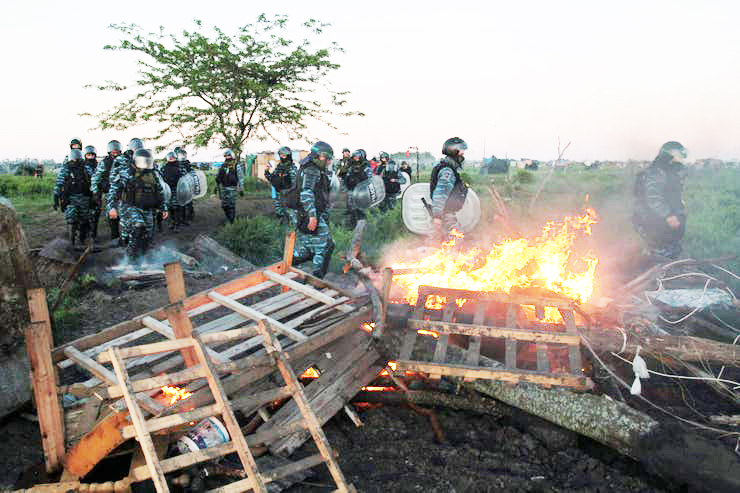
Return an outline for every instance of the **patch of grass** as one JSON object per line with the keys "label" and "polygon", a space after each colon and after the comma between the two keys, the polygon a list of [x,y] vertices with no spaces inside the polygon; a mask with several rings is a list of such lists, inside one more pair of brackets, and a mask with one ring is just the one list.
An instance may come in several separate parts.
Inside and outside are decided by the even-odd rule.
{"label": "patch of grass", "polygon": [[[57,345],[64,343],[67,339],[66,334],[79,325],[79,318],[82,314],[79,301],[86,294],[95,287],[97,281],[95,276],[91,274],[84,274],[74,280],[65,297],[52,315],[52,321],[54,344]],[[61,292],[59,287],[47,289],[47,301],[50,311],[56,302]]]}
{"label": "patch of grass", "polygon": [[25,197],[37,195],[48,196],[52,196],[54,188],[56,176],[49,174],[40,179],[32,176],[20,176],[4,174],[0,176],[0,195],[13,199],[21,196]]}
{"label": "patch of grass", "polygon": [[273,217],[256,216],[247,218],[239,218],[232,224],[225,225],[216,235],[216,240],[236,254],[245,258],[257,266],[264,266],[282,259],[284,239],[286,227]]}

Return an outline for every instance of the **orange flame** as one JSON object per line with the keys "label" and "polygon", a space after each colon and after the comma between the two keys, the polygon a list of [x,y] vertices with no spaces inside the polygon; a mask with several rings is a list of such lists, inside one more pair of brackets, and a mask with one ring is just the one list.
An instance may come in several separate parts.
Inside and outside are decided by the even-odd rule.
{"label": "orange flame", "polygon": [[416,332],[420,335],[425,335],[430,336],[436,339],[437,338],[439,337],[439,334],[433,331],[431,331],[423,329],[420,329]]}
{"label": "orange flame", "polygon": [[161,390],[164,396],[169,399],[169,405],[172,405],[181,400],[184,400],[191,397],[192,393],[182,388],[174,386],[162,386]]}
{"label": "orange flame", "polygon": [[313,367],[309,367],[301,374],[299,378],[303,378],[314,379],[319,377],[320,376],[318,370]]}
{"label": "orange flame", "polygon": [[365,386],[367,387],[362,387],[362,389],[360,390],[374,392],[392,391],[396,391],[396,387],[382,386]]}
{"label": "orange flame", "polygon": [[[415,273],[397,275],[393,277],[394,282],[406,291],[404,298],[411,305],[416,304],[418,287],[423,285],[488,292],[499,291],[509,293],[513,287],[527,288],[532,287],[542,288],[582,302],[587,301],[593,293],[595,272],[599,260],[589,251],[579,258],[572,250],[579,234],[591,236],[591,225],[596,222],[596,213],[589,208],[586,214],[579,217],[565,217],[561,223],[549,222],[543,228],[540,236],[530,240],[523,238],[506,240],[501,243],[491,245],[487,254],[478,246],[465,251],[453,248],[460,235],[444,243],[436,252],[413,264],[396,263],[392,267],[396,269],[418,269]],[[433,303],[439,304],[442,299],[436,298]]]}

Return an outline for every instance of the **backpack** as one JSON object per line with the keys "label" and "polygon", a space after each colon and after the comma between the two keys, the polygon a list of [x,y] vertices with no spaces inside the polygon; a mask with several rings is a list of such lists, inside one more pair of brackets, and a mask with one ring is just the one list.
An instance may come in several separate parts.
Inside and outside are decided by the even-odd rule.
{"label": "backpack", "polygon": [[69,174],[66,176],[64,184],[64,194],[68,196],[82,194],[90,196],[91,194],[90,188],[91,184],[90,178],[83,165],[79,163],[79,165],[69,167]]}
{"label": "backpack", "polygon": [[125,202],[136,207],[144,209],[153,209],[161,207],[164,200],[163,195],[157,187],[157,179],[153,171],[136,176],[127,183],[126,188]]}

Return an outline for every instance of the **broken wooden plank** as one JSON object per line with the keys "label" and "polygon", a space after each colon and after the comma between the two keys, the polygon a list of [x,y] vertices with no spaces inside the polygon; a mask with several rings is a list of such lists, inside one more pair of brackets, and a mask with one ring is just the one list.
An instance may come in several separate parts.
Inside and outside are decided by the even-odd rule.
{"label": "broken wooden plank", "polygon": [[[273,272],[265,271],[264,275],[269,279],[279,283],[293,290],[327,305],[333,305],[336,301],[335,299],[310,286],[296,282],[281,275]],[[351,307],[339,305],[337,309],[346,313],[354,311],[355,310]]]}
{"label": "broken wooden plank", "polygon": [[54,472],[60,468],[65,454],[64,427],[63,413],[57,392],[57,377],[56,370],[51,357],[53,342],[51,330],[51,323],[44,288],[35,288],[27,290],[30,322],[25,332],[26,346],[31,369],[31,376],[41,435],[47,472]]}

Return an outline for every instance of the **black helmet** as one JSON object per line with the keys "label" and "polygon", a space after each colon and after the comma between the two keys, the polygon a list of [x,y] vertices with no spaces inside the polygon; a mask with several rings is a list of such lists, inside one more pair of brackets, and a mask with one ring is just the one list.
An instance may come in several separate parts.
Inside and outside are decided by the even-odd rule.
{"label": "black helmet", "polygon": [[78,138],[72,138],[70,142],[70,149],[72,149],[74,145],[78,145],[78,149],[82,149],[82,141]]}
{"label": "black helmet", "polygon": [[236,159],[235,154],[232,149],[226,149],[224,152],[223,156],[226,161],[230,160],[234,160]]}
{"label": "black helmet", "polygon": [[97,156],[96,148],[94,146],[90,145],[84,148],[84,154],[86,158],[87,156],[87,154],[92,154],[95,156]]}
{"label": "black helmet", "polygon": [[109,154],[115,151],[121,152],[122,151],[122,147],[119,141],[115,140],[111,140],[108,144],[107,147],[107,151]]}
{"label": "black helmet", "polygon": [[680,161],[687,157],[687,152],[684,146],[678,142],[674,141],[669,141],[662,145],[660,149],[658,158],[662,158],[670,161]]}
{"label": "black helmet", "polygon": [[70,162],[77,161],[82,161],[83,159],[83,155],[81,150],[77,149],[71,149],[69,156],[69,160]]}
{"label": "black helmet", "polygon": [[347,148],[344,148],[342,151],[342,153],[346,152],[348,153],[351,151]]}
{"label": "black helmet", "polygon": [[174,152],[178,161],[183,161],[187,160],[187,153],[184,147],[178,146],[174,148]]}
{"label": "black helmet", "polygon": [[147,169],[153,169],[154,157],[153,153],[147,149],[139,149],[134,152],[133,159],[135,167],[142,170]]}
{"label": "black helmet", "polygon": [[454,157],[458,156],[459,152],[467,149],[467,145],[464,140],[458,137],[454,137],[445,141],[443,146],[442,153],[447,156]]}
{"label": "black helmet", "polygon": [[331,146],[327,143],[322,141],[318,141],[314,143],[310,151],[318,156],[318,157],[325,156],[327,160],[331,160],[333,157],[333,150]]}
{"label": "black helmet", "polygon": [[171,151],[167,153],[165,159],[168,162],[174,162],[176,161],[176,157],[174,152]]}
{"label": "black helmet", "polygon": [[388,153],[383,151],[381,151],[379,155],[379,156],[381,160],[385,158],[385,159],[389,159],[390,157]]}
{"label": "black helmet", "polygon": [[132,138],[129,142],[127,148],[127,150],[133,151],[134,153],[138,150],[143,149],[144,145],[143,141],[141,139],[137,138]]}
{"label": "black helmet", "polygon": [[282,146],[278,151],[278,155],[281,159],[292,158],[292,152],[290,148],[286,146]]}
{"label": "black helmet", "polygon": [[358,157],[360,161],[365,161],[366,159],[366,153],[363,149],[360,149],[353,151],[351,157],[354,158],[354,157]]}

